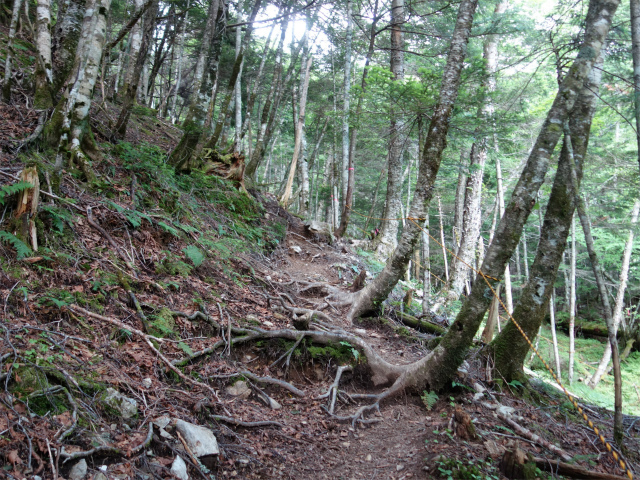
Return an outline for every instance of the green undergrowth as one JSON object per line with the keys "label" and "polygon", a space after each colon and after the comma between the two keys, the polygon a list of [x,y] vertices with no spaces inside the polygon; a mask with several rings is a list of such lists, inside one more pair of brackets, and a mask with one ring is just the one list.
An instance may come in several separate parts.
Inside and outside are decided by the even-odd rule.
{"label": "green undergrowth", "polygon": [[[597,340],[577,337],[575,341],[575,348],[576,354],[574,366],[574,380],[572,385],[568,385],[569,353],[569,337],[561,332],[557,333],[561,370],[561,381],[571,392],[582,398],[584,402],[604,407],[613,410],[614,397],[613,374],[605,375],[595,389],[592,389],[584,383],[591,377],[601,358],[605,348],[605,344]],[[640,415],[640,401],[636,389],[640,387],[638,373],[640,369],[640,351],[631,353],[621,367],[622,381],[623,413],[630,415]],[[555,369],[555,361],[550,330],[546,324],[542,330],[538,349],[542,356],[549,365]],[[544,381],[553,382],[552,377],[537,357],[529,365]]]}

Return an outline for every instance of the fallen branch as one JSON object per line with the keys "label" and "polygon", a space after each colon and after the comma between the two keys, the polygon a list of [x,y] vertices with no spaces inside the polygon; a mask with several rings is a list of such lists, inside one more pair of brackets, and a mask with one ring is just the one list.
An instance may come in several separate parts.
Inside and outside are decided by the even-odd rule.
{"label": "fallen branch", "polygon": [[[268,426],[276,426],[282,428],[285,426],[279,422],[273,421],[256,421],[252,422],[242,421],[231,417],[219,415],[208,414],[208,417],[214,420],[232,424],[238,426],[249,428],[263,427]],[[203,406],[213,406],[213,404],[203,404]]]}
{"label": "fallen branch", "polygon": [[297,388],[291,384],[285,381],[276,379],[271,377],[261,377],[254,374],[248,371],[242,371],[237,374],[246,377],[259,383],[266,383],[276,385],[281,387],[285,389],[298,396],[303,397],[306,395],[305,392]]}
{"label": "fallen branch", "polygon": [[520,425],[508,416],[496,411],[496,416],[512,427],[518,434],[536,443],[561,457],[565,461],[571,461],[572,457],[567,452],[536,434],[525,428]]}
{"label": "fallen branch", "polygon": [[591,471],[581,467],[556,460],[551,460],[535,457],[533,459],[539,469],[557,474],[585,480],[628,480],[628,477],[626,477],[610,474]]}
{"label": "fallen branch", "polygon": [[433,323],[421,320],[416,317],[401,311],[395,312],[402,322],[404,324],[417,330],[421,332],[426,333],[437,335],[443,335],[446,333],[446,329],[440,326]]}

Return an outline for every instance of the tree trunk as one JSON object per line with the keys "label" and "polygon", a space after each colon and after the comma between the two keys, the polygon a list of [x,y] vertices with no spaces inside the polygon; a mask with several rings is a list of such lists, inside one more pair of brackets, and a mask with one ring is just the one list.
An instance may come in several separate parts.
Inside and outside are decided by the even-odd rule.
{"label": "tree trunk", "polygon": [[[428,130],[421,160],[418,180],[411,209],[408,216],[419,222],[424,219],[433,194],[433,188],[441,162],[443,152],[445,148],[448,129],[456,100],[471,27],[478,0],[463,0],[459,6],[458,14],[444,71],[439,99],[434,110]],[[398,246],[388,260],[382,272],[358,294],[353,303],[349,315],[350,321],[368,312],[375,311],[387,297],[404,273],[422,230],[419,224],[410,221],[404,229]]]}
{"label": "tree trunk", "polygon": [[176,105],[182,79],[182,73],[184,53],[185,30],[188,22],[188,13],[190,4],[190,0],[187,0],[185,16],[182,23],[178,41],[178,47],[177,70],[176,83],[174,93],[170,110],[171,110],[171,121],[174,125],[177,120],[177,114]]}
{"label": "tree trunk", "polygon": [[633,67],[634,101],[636,124],[636,132],[638,151],[638,161],[640,167],[640,0],[630,0],[632,49]]}
{"label": "tree trunk", "polygon": [[89,182],[93,181],[94,175],[85,153],[94,157],[98,156],[93,138],[88,124],[92,93],[97,79],[106,38],[106,26],[111,0],[96,0],[87,6],[87,12],[84,19],[73,72],[75,73],[70,82],[64,97],[57,106],[48,126],[50,139],[58,137],[58,149],[54,169],[55,182],[58,186],[62,171],[68,161],[75,162]]}
{"label": "tree trunk", "polygon": [[425,222],[422,234],[422,257],[423,261],[422,270],[423,292],[422,310],[423,314],[428,315],[430,310],[429,301],[431,294],[431,275],[430,268],[431,270],[430,259],[430,238],[428,233],[429,229],[429,213],[427,209],[425,217]]}
{"label": "tree trunk", "polygon": [[[156,17],[158,13],[158,1],[154,1],[152,6],[146,12],[141,23],[139,21],[141,39],[140,44],[137,49],[137,56],[135,59],[133,68],[129,73],[129,77],[124,86],[124,94],[122,98],[122,107],[117,121],[112,132],[112,136],[120,140],[125,138],[127,128],[132,109],[136,101],[136,97],[139,83],[143,67],[147,59],[148,54],[156,24]],[[143,0],[137,0],[141,4]]]}
{"label": "tree trunk", "polygon": [[[343,197],[343,209],[339,226],[335,233],[336,237],[341,237],[345,235],[348,227],[352,206],[355,181],[355,152],[358,127],[354,125],[351,128],[349,141],[348,143],[349,149],[346,196]],[[369,46],[363,70],[361,85],[361,91],[356,108],[355,117],[356,122],[360,120],[362,113],[364,93],[366,89],[366,82],[368,74],[370,62],[374,52],[377,21],[379,20],[378,11],[379,0],[375,0],[373,11],[373,17],[370,31]]]}
{"label": "tree trunk", "polygon": [[554,352],[554,356],[556,367],[556,375],[559,381],[561,378],[561,364],[558,347],[557,336],[556,332],[555,311],[555,288],[552,288],[550,301],[549,306],[550,321],[550,325],[552,336],[552,340]]}
{"label": "tree trunk", "polygon": [[[622,258],[621,269],[619,277],[619,283],[613,315],[613,325],[616,336],[622,316],[622,312],[624,304],[624,296],[627,285],[630,260],[633,247],[634,231],[633,229],[638,220],[638,216],[640,207],[640,201],[636,200],[631,216],[631,227],[629,231]],[[591,388],[595,388],[599,382],[607,367],[611,358],[611,345],[607,344],[602,358],[596,370],[590,380],[586,382]]]}
{"label": "tree trunk", "polygon": [[[621,379],[620,361],[616,331],[613,315],[609,300],[602,268],[599,262],[595,249],[594,241],[591,232],[591,227],[584,200],[579,190],[579,181],[574,153],[570,151],[571,174],[574,186],[573,193],[575,197],[576,206],[584,234],[587,249],[601,299],[607,325],[609,343],[611,347],[614,375],[614,389],[615,393],[614,406],[614,440],[621,448],[624,434],[623,425]],[[565,136],[570,135],[571,131],[569,125],[565,123]]]}
{"label": "tree trunk", "polygon": [[[134,75],[137,75],[139,80],[141,68],[137,73],[136,71],[140,51],[142,44],[143,29],[142,22],[138,21],[134,25],[131,30],[129,38],[130,47],[129,48],[129,56],[128,67],[125,73],[124,78],[123,90],[127,91],[129,85],[134,82]],[[134,0],[134,6],[136,11],[141,9],[143,4],[143,0]],[[138,80],[136,80],[135,82],[137,86]]]}
{"label": "tree trunk", "polygon": [[18,20],[20,16],[20,8],[22,4],[22,0],[14,0],[12,17],[10,25],[9,34],[6,50],[6,55],[4,61],[5,65],[5,69],[2,88],[2,95],[4,102],[9,103],[11,98],[11,93],[12,73],[11,69],[12,59],[15,54],[14,45]]}
{"label": "tree trunk", "polygon": [[52,64],[52,55],[51,51],[52,47],[51,26],[51,5],[50,0],[38,0],[36,12],[37,19],[36,24],[37,36],[36,40],[38,60],[36,67],[35,84],[34,107],[38,109],[47,109],[53,107],[53,93],[51,89],[53,81]]}
{"label": "tree trunk", "polygon": [[[512,314],[528,338],[532,339],[536,336],[547,310],[547,305],[571,228],[575,202],[571,187],[571,173],[569,161],[569,151],[565,141],[560,157],[540,236],[535,258],[530,270],[530,277]],[[489,347],[495,356],[495,368],[507,382],[514,380],[523,381],[525,378],[522,367],[530,346],[514,324],[510,321]],[[587,150],[591,122],[596,108],[597,95],[601,74],[600,68],[593,68],[579,95],[571,114],[573,149],[580,159],[579,177],[582,177],[582,162]],[[500,238],[497,233],[496,240]]]}
{"label": "tree trunk", "polygon": [[240,73],[245,52],[247,48],[252,35],[255,18],[261,6],[262,0],[255,0],[250,16],[248,20],[245,33],[238,53],[235,60],[231,73],[227,89],[227,94],[222,103],[214,132],[211,138],[207,143],[207,148],[215,149],[220,138],[227,115],[237,80]]}
{"label": "tree trunk", "polygon": [[86,8],[86,0],[62,0],[59,4],[59,10],[52,40],[53,94],[57,95],[63,86],[69,75],[72,71],[75,61],[77,47],[80,39],[83,22],[84,13]]}
{"label": "tree trunk", "polygon": [[575,328],[576,306],[576,257],[575,218],[575,214],[572,219],[571,230],[571,236],[570,273],[570,294],[569,317],[569,365],[568,374],[569,384],[573,383],[575,348]]}
{"label": "tree trunk", "polygon": [[202,40],[201,47],[196,64],[194,76],[193,94],[183,126],[184,133],[180,141],[169,156],[168,163],[178,170],[190,162],[194,151],[202,135],[211,91],[211,84],[217,70],[226,16],[224,14],[224,0],[211,0]]}
{"label": "tree trunk", "polygon": [[[240,64],[237,78],[235,83],[234,90],[235,99],[234,106],[235,110],[234,127],[234,152],[240,152],[244,150],[241,139],[242,117],[242,72],[244,64],[243,59]],[[235,51],[236,61],[241,52],[241,42],[242,36],[241,27],[236,27],[235,35],[236,49]],[[242,23],[242,18],[243,0],[238,0],[237,7],[237,23]]]}
{"label": "tree trunk", "polygon": [[352,12],[353,4],[353,0],[347,0],[347,23],[345,45],[344,80],[343,87],[343,110],[342,133],[342,195],[343,207],[346,203],[349,173],[349,154],[350,150],[349,145],[349,136],[350,104],[351,74],[353,26]]}
{"label": "tree trunk", "polygon": [[450,278],[446,245],[443,224],[443,216],[440,196],[438,196],[438,212],[440,232],[440,240],[443,256],[443,262],[444,266],[445,278],[448,285]]}
{"label": "tree trunk", "polygon": [[460,241],[462,236],[464,211],[464,207],[466,195],[465,194],[467,182],[467,174],[469,167],[469,156],[466,150],[462,148],[461,153],[460,164],[458,168],[458,178],[456,188],[456,193],[454,207],[454,223],[452,235],[453,250],[457,252],[460,245]]}
{"label": "tree trunk", "polygon": [[292,184],[301,150],[303,133],[305,118],[307,95],[310,76],[310,69],[313,57],[309,54],[306,64],[301,70],[303,81],[302,87],[303,87],[300,97],[300,102],[298,118],[296,129],[295,142],[293,156],[286,185],[285,189],[280,201],[283,205],[287,206],[289,203],[291,195]]}
{"label": "tree trunk", "polygon": [[[387,188],[385,206],[383,213],[380,231],[376,240],[376,253],[383,258],[387,258],[396,247],[399,223],[398,217],[401,199],[401,178],[400,180],[403,145],[400,126],[401,122],[401,114],[392,105],[390,109],[389,151],[388,155]],[[402,30],[404,22],[404,0],[393,0],[391,8],[391,45],[390,66],[394,81],[401,83],[404,79],[404,36]]]}

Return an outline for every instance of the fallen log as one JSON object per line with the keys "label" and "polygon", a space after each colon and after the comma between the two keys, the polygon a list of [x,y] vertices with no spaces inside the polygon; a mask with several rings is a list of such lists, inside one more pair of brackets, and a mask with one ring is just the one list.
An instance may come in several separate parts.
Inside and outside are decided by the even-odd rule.
{"label": "fallen log", "polygon": [[443,335],[446,331],[446,329],[440,326],[435,324],[418,318],[409,314],[400,311],[396,313],[402,323],[419,331],[426,333],[437,335]]}

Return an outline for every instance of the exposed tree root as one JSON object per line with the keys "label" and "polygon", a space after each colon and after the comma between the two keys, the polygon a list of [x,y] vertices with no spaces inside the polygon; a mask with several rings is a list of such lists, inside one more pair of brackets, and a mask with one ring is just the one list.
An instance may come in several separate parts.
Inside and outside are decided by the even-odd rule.
{"label": "exposed tree root", "polygon": [[352,368],[349,364],[338,367],[338,369],[334,381],[331,385],[326,393],[321,395],[316,398],[321,399],[331,397],[330,404],[328,410],[329,414],[333,415],[335,409],[335,405],[339,388],[339,383],[343,372],[352,370]]}

